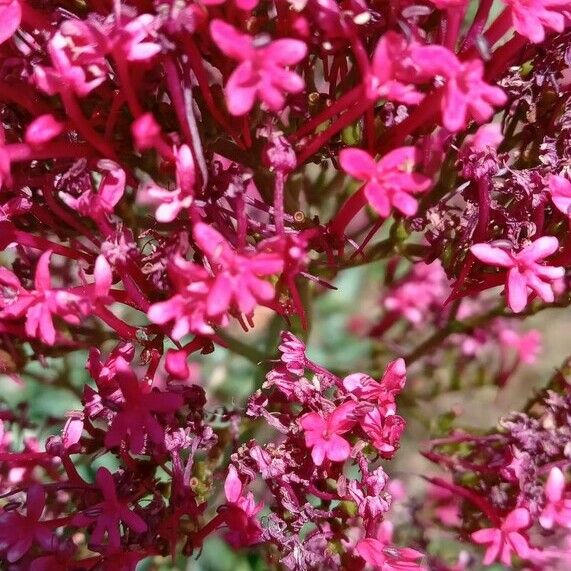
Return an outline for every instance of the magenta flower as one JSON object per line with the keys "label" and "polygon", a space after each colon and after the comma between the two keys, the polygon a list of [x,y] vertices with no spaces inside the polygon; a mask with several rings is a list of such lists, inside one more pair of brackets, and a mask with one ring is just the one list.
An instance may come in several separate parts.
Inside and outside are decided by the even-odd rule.
{"label": "magenta flower", "polygon": [[226,512],[226,523],[230,527],[230,531],[226,534],[226,538],[233,547],[237,548],[255,544],[261,539],[262,531],[256,516],[263,508],[263,503],[256,504],[253,494],[250,491],[247,496],[244,493],[244,486],[239,477],[236,468],[231,464],[228,469],[228,474],[225,481],[224,489],[229,508]]}
{"label": "magenta flower", "polygon": [[401,435],[404,430],[406,425],[404,419],[398,415],[394,414],[384,415],[377,406],[363,417],[362,425],[362,429],[375,447],[384,458],[391,458],[399,447]]}
{"label": "magenta flower", "polygon": [[263,252],[242,255],[238,254],[224,237],[212,227],[203,223],[198,223],[194,225],[193,234],[194,239],[207,258],[215,278],[206,300],[206,308],[208,316],[217,317],[225,314],[233,308],[245,315],[250,316],[258,304],[271,301],[275,295],[273,285],[262,278],[280,273],[283,269],[284,263],[282,257],[275,253]]}
{"label": "magenta flower", "polygon": [[541,351],[541,333],[537,330],[531,330],[521,334],[512,329],[506,328],[500,331],[499,339],[502,344],[515,350],[519,359],[522,363],[531,364],[536,362],[538,356]]}
{"label": "magenta flower", "polygon": [[26,129],[25,138],[26,143],[37,146],[45,144],[63,132],[64,128],[64,124],[57,120],[50,114],[45,114],[38,117],[31,122]]}
{"label": "magenta flower", "polygon": [[345,389],[353,394],[358,398],[376,402],[384,415],[396,413],[396,403],[395,398],[405,385],[406,379],[406,368],[404,359],[400,358],[389,363],[386,368],[382,378],[379,383],[367,375],[360,373],[355,373],[348,376],[343,379],[343,385]]}
{"label": "magenta flower", "polygon": [[238,66],[232,73],[225,87],[225,93],[228,109],[232,115],[243,115],[249,112],[257,97],[272,111],[278,111],[283,108],[285,100],[284,93],[300,93],[304,88],[304,81],[300,76],[285,68],[298,63],[305,57],[307,50],[306,45],[301,40],[281,39],[264,43],[238,31],[232,26],[216,18],[210,25],[210,31],[213,41],[224,54],[240,62]]}
{"label": "magenta flower", "polygon": [[568,10],[569,4],[567,0],[504,0],[507,6],[511,9],[514,27],[518,33],[526,37],[533,43],[542,43],[546,36],[545,28],[551,29],[559,33],[563,32],[566,23],[565,16],[562,12]]}
{"label": "magenta flower", "polygon": [[422,552],[409,548],[401,548],[392,544],[393,526],[391,522],[385,521],[379,525],[376,538],[366,538],[359,541],[356,546],[356,551],[365,561],[369,565],[373,568],[382,571],[395,571],[422,570],[423,568],[419,561],[423,556]]}
{"label": "magenta flower", "polygon": [[551,175],[549,179],[549,190],[553,203],[557,209],[567,216],[571,218],[571,182],[565,177],[558,175]]}
{"label": "magenta flower", "polygon": [[45,491],[41,485],[34,485],[27,490],[26,512],[25,516],[14,510],[4,511],[0,514],[0,552],[5,553],[7,560],[11,563],[18,561],[30,550],[35,542],[39,543],[44,549],[50,549],[52,541],[52,534],[49,528],[40,521],[45,505]]}
{"label": "magenta flower", "polygon": [[0,44],[8,40],[16,31],[20,24],[22,13],[20,2],[17,0],[0,0],[0,20],[3,24],[0,28]]}
{"label": "magenta flower", "polygon": [[175,151],[176,167],[176,179],[177,185],[174,190],[168,190],[154,183],[148,183],[144,189],[148,197],[148,201],[159,205],[155,213],[156,221],[163,222],[172,222],[182,210],[191,206],[193,200],[195,179],[195,167],[192,153],[188,145],[182,145]]}
{"label": "magenta flower", "polygon": [[332,412],[325,416],[317,412],[307,413],[301,417],[299,422],[304,432],[306,446],[312,449],[311,455],[315,465],[321,466],[325,458],[334,462],[343,462],[349,457],[351,448],[350,443],[340,436],[349,431],[356,424],[356,419],[353,414],[357,404],[351,401],[339,406]]}
{"label": "magenta flower", "polygon": [[487,549],[483,561],[484,565],[489,565],[497,561],[499,561],[510,568],[510,566],[513,552],[524,560],[529,556],[530,548],[527,539],[519,531],[524,530],[530,526],[530,516],[529,511],[525,508],[518,508],[509,513],[499,528],[488,528],[479,530],[471,534],[473,541],[478,544],[487,545]]}
{"label": "magenta flower", "polygon": [[151,14],[141,14],[118,28],[112,40],[112,44],[125,56],[128,61],[147,61],[162,51],[160,44],[150,40],[155,36],[160,24],[156,17]]}
{"label": "magenta flower", "polygon": [[543,236],[516,253],[507,251],[501,248],[487,244],[476,244],[470,249],[474,256],[486,264],[509,268],[506,286],[508,304],[514,313],[520,313],[527,304],[530,290],[534,292],[544,301],[549,303],[554,301],[553,281],[563,277],[565,268],[559,267],[542,265],[538,262],[551,255],[558,249],[559,245],[557,238],[550,236]]}
{"label": "magenta flower", "polygon": [[146,437],[155,444],[160,445],[164,443],[164,431],[161,424],[157,420],[154,414],[161,413],[166,414],[173,413],[181,407],[183,403],[182,397],[178,394],[153,391],[146,385],[141,384],[127,363],[122,357],[118,357],[116,361],[117,372],[116,376],[123,398],[120,410],[116,414],[105,437],[105,444],[109,449],[118,446],[124,441],[128,439],[130,450],[137,454],[144,452]]}
{"label": "magenta flower", "polygon": [[37,86],[49,95],[54,95],[64,90],[70,90],[82,98],[106,80],[108,67],[104,57],[104,49],[100,41],[100,37],[93,28],[82,20],[65,20],[59,30],[53,35],[48,44],[48,50],[54,67],[43,67],[38,65],[34,67],[34,76]]}
{"label": "magenta flower", "polygon": [[[38,338],[49,345],[54,345],[56,338],[56,331],[52,316],[57,315],[70,324],[77,325],[90,313],[93,299],[70,292],[65,289],[52,289],[49,265],[52,252],[47,250],[40,258],[37,264],[34,282],[35,290],[27,292],[21,285],[17,277],[7,269],[2,268],[0,272],[0,283],[5,286],[4,292],[0,297],[0,319],[17,319],[25,316],[25,331],[28,336]],[[93,298],[102,297],[107,295],[111,282],[111,269],[103,256],[99,256],[96,262],[95,267],[93,290]]]}
{"label": "magenta flower", "polygon": [[103,496],[103,501],[94,505],[90,509],[76,515],[73,519],[73,525],[81,527],[89,527],[94,526],[90,539],[89,544],[93,546],[100,547],[104,545],[104,539],[107,535],[108,546],[115,548],[120,547],[121,537],[120,530],[121,522],[137,534],[147,531],[147,524],[139,515],[129,509],[128,502],[118,499],[114,480],[112,474],[104,467],[98,469],[96,476],[96,483]]}
{"label": "magenta flower", "polygon": [[557,467],[553,467],[550,472],[544,490],[546,503],[539,517],[539,522],[542,527],[546,529],[552,529],[554,524],[566,528],[571,528],[571,498],[566,498],[565,493],[566,487],[564,473]]}
{"label": "magenta flower", "polygon": [[65,192],[59,192],[59,196],[64,203],[70,208],[77,211],[83,215],[91,218],[97,222],[105,221],[114,211],[115,206],[119,203],[124,194],[126,181],[126,175],[122,168],[111,160],[100,161],[98,166],[103,172],[97,188],[97,193],[93,192],[91,188],[81,194],[77,197]]}
{"label": "magenta flower", "polygon": [[494,113],[494,106],[499,106],[505,104],[507,100],[507,96],[501,88],[487,84],[483,79],[484,67],[481,60],[471,60],[464,63],[457,62],[457,66],[451,66],[442,69],[441,73],[447,78],[444,95],[442,101],[442,116],[444,126],[451,132],[456,132],[465,128],[471,118],[480,123],[488,121]]}
{"label": "magenta flower", "polygon": [[366,93],[368,98],[374,100],[380,98],[405,103],[410,105],[419,103],[425,97],[421,92],[417,91],[412,83],[418,76],[418,70],[411,58],[411,52],[416,44],[410,45],[403,36],[390,30],[381,38],[376,47],[373,55],[370,75],[366,84]]}
{"label": "magenta flower", "polygon": [[415,147],[401,147],[390,152],[377,162],[364,150],[353,148],[342,150],[339,157],[342,168],[353,177],[365,182],[364,191],[367,198],[372,207],[383,217],[389,217],[392,206],[407,217],[415,214],[419,204],[412,194],[425,192],[430,186],[431,182],[429,178],[423,175],[411,172],[415,162],[416,152]]}
{"label": "magenta flower", "polygon": [[211,275],[201,266],[178,257],[171,261],[168,267],[169,276],[175,287],[177,293],[168,300],[152,304],[147,313],[148,318],[153,322],[161,325],[174,321],[171,331],[172,338],[177,341],[191,332],[206,335],[214,333],[213,325],[225,325],[229,322],[225,313],[215,317],[209,316],[207,312],[207,303],[213,279]]}

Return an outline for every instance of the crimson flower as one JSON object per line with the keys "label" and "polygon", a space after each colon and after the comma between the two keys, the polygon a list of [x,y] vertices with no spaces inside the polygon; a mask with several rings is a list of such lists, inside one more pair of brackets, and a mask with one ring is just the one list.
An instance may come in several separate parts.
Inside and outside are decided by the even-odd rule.
{"label": "crimson flower", "polygon": [[210,31],[213,41],[224,54],[241,62],[231,75],[225,87],[226,102],[230,113],[237,116],[247,114],[253,106],[256,98],[260,99],[271,111],[278,111],[283,108],[285,100],[284,93],[300,93],[304,88],[304,81],[300,76],[285,67],[299,63],[305,56],[308,49],[302,41],[293,39],[282,39],[262,42],[260,38],[255,39],[248,35],[240,33],[232,26],[216,18],[210,25]]}
{"label": "crimson flower", "polygon": [[365,182],[364,192],[371,206],[383,217],[389,217],[392,206],[406,216],[411,216],[416,213],[418,206],[418,201],[411,195],[424,192],[428,189],[431,183],[430,179],[423,175],[411,172],[415,162],[416,152],[415,147],[401,147],[390,152],[377,162],[364,150],[353,148],[343,150],[340,154],[340,162],[343,169],[354,178]]}
{"label": "crimson flower", "polygon": [[7,559],[10,563],[14,563],[24,556],[31,548],[34,542],[38,542],[45,549],[51,548],[52,533],[46,525],[39,521],[45,506],[45,491],[41,485],[34,485],[27,490],[26,512],[25,516],[14,510],[8,511],[4,510],[0,515],[0,551],[6,554]]}
{"label": "crimson flower", "polygon": [[140,383],[128,364],[122,357],[118,357],[116,362],[117,372],[116,379],[120,387],[124,399],[120,409],[116,414],[105,437],[105,445],[110,448],[120,445],[122,441],[128,440],[131,451],[135,453],[141,453],[145,447],[145,436],[149,437],[152,442],[159,445],[164,442],[164,432],[162,427],[155,417],[154,413],[173,413],[182,406],[183,400],[181,396],[176,394],[153,391]]}
{"label": "crimson flower", "polygon": [[311,455],[315,465],[321,466],[325,458],[335,462],[344,462],[349,456],[351,448],[349,442],[340,436],[350,430],[357,421],[352,415],[357,403],[350,401],[339,406],[331,413],[326,416],[316,412],[308,413],[302,416],[299,422],[305,433],[305,440],[306,446],[312,449]]}
{"label": "crimson flower", "polygon": [[89,527],[94,526],[90,539],[90,545],[97,546],[102,546],[106,535],[110,547],[119,548],[121,539],[120,530],[121,522],[136,533],[144,533],[147,529],[147,524],[140,516],[128,508],[128,502],[121,501],[117,496],[114,479],[111,473],[103,467],[96,472],[96,483],[103,496],[103,501],[76,515],[72,521],[73,525],[81,527]]}
{"label": "crimson flower", "polygon": [[470,249],[476,258],[487,264],[509,268],[508,276],[506,285],[508,304],[514,313],[520,313],[527,305],[529,289],[533,291],[544,301],[549,303],[554,301],[553,281],[563,277],[565,268],[559,267],[542,265],[538,262],[551,255],[558,249],[559,245],[557,238],[550,236],[543,236],[516,253],[507,251],[499,247],[488,244],[476,244]]}

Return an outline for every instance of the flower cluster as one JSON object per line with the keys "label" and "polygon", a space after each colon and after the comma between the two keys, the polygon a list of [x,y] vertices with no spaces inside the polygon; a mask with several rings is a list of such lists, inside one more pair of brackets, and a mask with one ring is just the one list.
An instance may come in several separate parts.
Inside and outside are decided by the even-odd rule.
{"label": "flower cluster", "polygon": [[[0,567],[17,570],[135,569],[139,565],[181,565],[223,541],[238,554],[246,551],[261,565],[298,571],[341,569],[467,569],[472,556],[459,553],[454,563],[436,554],[415,502],[390,469],[410,418],[422,417],[424,408],[444,393],[483,386],[502,389],[541,353],[541,332],[519,324],[527,315],[570,304],[567,270],[571,267],[571,118],[569,6],[564,0],[509,0],[471,4],[464,0],[374,1],[364,0],[296,0],[106,1],[0,0],[0,375],[9,382],[0,399]],[[505,417],[501,430],[482,436],[448,434],[459,410],[424,423],[441,437],[425,456],[454,472],[452,479],[433,479],[436,511],[460,530],[461,539],[485,547],[484,563],[539,566],[569,555],[563,541],[546,541],[570,527],[571,505],[566,483],[569,393],[561,387],[533,404],[544,409]],[[306,345],[327,354],[312,359]],[[544,529],[541,541],[529,531]]]}

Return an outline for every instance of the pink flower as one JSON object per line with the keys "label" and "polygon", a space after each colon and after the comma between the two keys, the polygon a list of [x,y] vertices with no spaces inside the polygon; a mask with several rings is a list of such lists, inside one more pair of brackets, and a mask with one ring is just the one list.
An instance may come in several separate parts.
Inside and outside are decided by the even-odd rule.
{"label": "pink flower", "polygon": [[552,529],[555,524],[565,528],[571,528],[571,498],[565,498],[565,477],[562,471],[557,467],[552,467],[545,486],[545,493],[546,503],[539,517],[539,522],[544,529]]}
{"label": "pink flower", "polygon": [[217,316],[210,316],[207,312],[207,301],[211,290],[213,278],[203,267],[176,256],[168,265],[168,273],[177,293],[165,301],[152,304],[147,313],[148,318],[154,323],[162,325],[174,321],[171,331],[172,338],[177,341],[191,332],[203,335],[209,335],[214,332],[213,325],[226,325],[228,321],[227,315],[223,313]]}
{"label": "pink flower", "polygon": [[77,211],[81,214],[89,217],[96,221],[106,220],[107,216],[113,213],[115,207],[124,195],[126,180],[126,174],[120,166],[112,161],[108,160],[103,160],[98,163],[99,170],[103,171],[96,193],[90,189],[76,197],[70,194],[63,192],[59,192],[59,196],[64,203],[70,208]]}
{"label": "pink flower", "polygon": [[552,29],[559,33],[563,32],[566,23],[564,14],[560,13],[566,11],[569,7],[568,0],[503,0],[511,10],[514,27],[518,33],[526,37],[534,43],[541,43],[545,38],[545,28]]}
{"label": "pink flower", "polygon": [[48,44],[48,51],[50,55],[53,67],[34,66],[34,76],[37,86],[49,95],[54,95],[63,90],[70,90],[81,97],[85,96],[106,80],[108,67],[104,57],[104,50],[101,44],[100,37],[93,28],[82,20],[65,20],[58,31],[53,35]]}
{"label": "pink flower", "polygon": [[571,218],[571,182],[563,176],[557,175],[551,175],[549,179],[549,189],[553,203],[557,209],[567,216]]}
{"label": "pink flower", "polygon": [[181,210],[191,207],[193,199],[193,192],[195,181],[195,167],[192,153],[188,145],[183,144],[180,148],[175,151],[176,165],[176,178],[177,184],[175,189],[171,191],[153,183],[147,184],[145,189],[148,197],[148,201],[159,205],[155,213],[156,221],[163,222],[170,222],[174,220]]}
{"label": "pink flower", "polygon": [[511,329],[504,328],[500,332],[499,339],[504,346],[513,348],[517,352],[518,358],[522,363],[531,364],[536,362],[538,356],[541,351],[541,333],[537,330],[531,330],[521,334]]}
{"label": "pink flower", "polygon": [[376,538],[368,538],[360,540],[356,546],[356,551],[365,561],[370,566],[381,571],[395,571],[418,570],[424,569],[418,560],[424,557],[422,553],[410,548],[401,548],[392,544],[393,526],[391,522],[385,521],[380,524],[378,529]]}
{"label": "pink flower", "polygon": [[230,544],[236,548],[243,547],[257,543],[261,538],[262,531],[259,523],[256,518],[257,514],[263,509],[263,503],[256,504],[253,494],[250,491],[246,497],[244,494],[244,487],[234,466],[230,465],[228,470],[228,474],[225,481],[224,489],[229,508],[226,512],[226,522],[230,528],[230,530],[226,537]]}
{"label": "pink flower", "polygon": [[[254,9],[258,4],[258,0],[235,0],[235,3],[238,8],[245,11],[249,11]],[[209,6],[216,6],[224,4],[226,0],[203,0],[204,5]]]}
{"label": "pink flower", "polygon": [[161,129],[152,113],[148,112],[141,115],[131,123],[131,132],[134,140],[135,146],[138,150],[144,150],[152,148],[156,143],[160,137]]}
{"label": "pink flower", "polygon": [[343,385],[345,389],[353,394],[358,398],[376,402],[384,415],[396,413],[396,405],[395,398],[405,385],[406,379],[406,368],[404,359],[400,358],[393,361],[388,364],[381,380],[377,382],[367,375],[360,373],[355,373],[348,376],[343,379]]}
{"label": "pink flower", "polygon": [[172,414],[182,406],[184,400],[178,394],[153,391],[146,385],[141,384],[127,362],[122,357],[118,357],[116,361],[117,372],[116,377],[124,400],[112,421],[105,438],[105,445],[109,448],[119,446],[124,440],[128,440],[130,450],[136,454],[142,453],[145,449],[146,437],[155,444],[162,445],[164,441],[164,432],[162,427],[155,417],[156,414]]}
{"label": "pink flower", "polygon": [[384,458],[391,458],[399,447],[401,435],[405,428],[406,424],[403,418],[397,415],[393,414],[384,415],[377,406],[371,411],[364,416],[362,423],[362,429],[375,447]]}
{"label": "pink flower", "polygon": [[564,267],[546,266],[537,263],[555,252],[559,245],[557,238],[550,236],[543,236],[524,248],[519,253],[508,252],[502,248],[483,243],[472,246],[471,251],[475,257],[487,264],[509,268],[506,286],[508,304],[514,313],[519,313],[524,309],[528,301],[529,290],[533,291],[544,301],[549,303],[554,301],[553,282],[564,276]]}
{"label": "pink flower", "polygon": [[507,96],[501,88],[487,84],[483,79],[484,69],[483,62],[475,59],[462,63],[458,61],[456,66],[453,65],[441,71],[447,80],[441,106],[443,122],[446,129],[451,132],[456,132],[465,128],[471,118],[480,123],[488,121],[492,116],[494,112],[493,106],[499,106],[505,104],[507,100]]}
{"label": "pink flower", "polygon": [[304,81],[300,76],[285,67],[299,63],[305,56],[307,51],[306,45],[302,41],[291,39],[281,39],[274,41],[267,41],[261,45],[260,41],[239,32],[232,26],[216,18],[210,25],[210,31],[213,41],[224,54],[240,62],[229,78],[225,88],[226,101],[230,113],[237,116],[247,114],[253,106],[257,97],[272,111],[278,111],[283,108],[285,100],[284,93],[300,93],[304,88]]}
{"label": "pink flower", "polygon": [[22,15],[22,9],[18,0],[0,0],[0,20],[3,24],[0,28],[0,44],[6,41],[14,34],[18,27],[19,27]]}
{"label": "pink flower", "polygon": [[216,317],[225,314],[234,307],[242,314],[250,316],[258,304],[271,301],[275,295],[273,286],[261,277],[279,274],[283,269],[284,263],[282,257],[277,254],[268,252],[259,252],[243,255],[238,254],[220,233],[209,225],[202,223],[198,223],[194,226],[193,235],[194,239],[207,258],[214,275],[214,282],[208,293],[206,303],[206,311],[209,316]]}
{"label": "pink flower", "polygon": [[410,275],[400,283],[393,287],[383,299],[383,304],[386,309],[392,312],[397,312],[414,325],[421,325],[424,319],[431,309],[441,307],[449,293],[448,280],[440,262],[437,260],[428,265],[422,262],[415,264]]}
{"label": "pink flower", "polygon": [[25,138],[26,143],[33,145],[42,145],[48,142],[63,132],[64,128],[63,124],[55,119],[53,115],[49,114],[45,114],[34,119],[26,129]]}
{"label": "pink flower", "polygon": [[406,216],[411,216],[416,213],[418,205],[417,200],[410,195],[423,192],[429,188],[431,183],[430,179],[420,174],[411,172],[415,162],[416,152],[415,147],[404,147],[391,151],[377,162],[364,150],[353,148],[342,150],[339,157],[342,168],[353,177],[365,182],[364,191],[367,198],[372,207],[383,217],[389,217],[392,206]]}
{"label": "pink flower", "polygon": [[351,448],[349,442],[340,436],[350,430],[357,421],[352,415],[357,404],[351,401],[343,404],[338,407],[331,413],[325,416],[317,412],[307,413],[300,418],[300,424],[305,433],[305,445],[312,449],[311,455],[315,465],[321,466],[325,458],[334,462],[344,462],[349,456]]}
{"label": "pink flower", "polygon": [[415,89],[413,83],[418,74],[411,56],[412,46],[402,35],[389,30],[380,40],[376,46],[372,61],[371,72],[366,85],[366,93],[368,98],[374,100],[381,98],[408,104],[417,104],[423,99],[424,95]]}
{"label": "pink flower", "polygon": [[39,521],[44,510],[45,504],[45,491],[41,485],[34,485],[27,490],[26,517],[14,510],[4,511],[0,514],[0,551],[6,554],[7,560],[11,563],[18,561],[30,550],[34,542],[38,542],[45,549],[50,549],[52,542],[52,534],[49,527]]}
{"label": "pink flower", "polygon": [[527,539],[518,530],[527,529],[530,525],[530,515],[527,509],[523,508],[517,508],[508,515],[499,528],[488,528],[479,530],[471,534],[473,541],[478,544],[488,545],[486,553],[483,561],[484,565],[489,565],[499,560],[505,565],[510,567],[513,552],[524,560],[528,557],[530,550]]}
{"label": "pink flower", "polygon": [[56,338],[56,331],[53,321],[53,316],[57,315],[70,324],[77,325],[90,313],[93,299],[107,295],[112,280],[111,269],[102,254],[97,258],[94,275],[95,279],[92,291],[87,297],[70,292],[65,289],[52,289],[49,265],[52,252],[47,250],[38,261],[34,280],[35,290],[29,291],[23,289],[16,275],[4,268],[0,268],[0,283],[4,286],[3,295],[0,295],[0,319],[17,319],[25,316],[25,331],[28,336],[40,339],[48,345],[54,345]]}
{"label": "pink flower", "polygon": [[96,483],[103,496],[103,501],[95,505],[90,509],[76,515],[73,519],[73,525],[82,527],[89,526],[94,526],[90,539],[89,544],[98,547],[102,546],[106,535],[110,547],[118,548],[121,542],[120,527],[121,521],[135,533],[139,534],[147,531],[147,524],[140,516],[128,508],[128,503],[118,499],[115,484],[112,474],[104,467],[98,469],[96,476]]}
{"label": "pink flower", "polygon": [[160,27],[160,22],[152,14],[142,14],[120,27],[117,31],[113,42],[129,61],[146,61],[161,52],[161,48],[160,44],[153,41],[149,41],[149,37],[156,35],[156,30]]}

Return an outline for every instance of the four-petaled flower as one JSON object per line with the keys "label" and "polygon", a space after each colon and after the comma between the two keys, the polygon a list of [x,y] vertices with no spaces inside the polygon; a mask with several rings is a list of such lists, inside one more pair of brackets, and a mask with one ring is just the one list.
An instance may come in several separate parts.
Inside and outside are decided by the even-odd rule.
{"label": "four-petaled flower", "polygon": [[100,547],[104,545],[104,539],[106,535],[109,546],[115,548],[119,548],[121,540],[120,527],[121,522],[136,533],[144,533],[147,529],[147,524],[139,515],[129,509],[128,502],[118,499],[115,483],[112,475],[106,468],[102,467],[96,472],[96,483],[103,496],[103,501],[74,516],[72,524],[81,527],[88,527],[95,526],[90,536],[90,545]]}
{"label": "four-petaled flower", "polygon": [[509,252],[502,248],[483,243],[473,245],[470,249],[474,256],[481,261],[487,264],[509,268],[506,286],[508,304],[514,313],[520,313],[527,305],[529,290],[533,291],[544,301],[549,303],[554,301],[553,281],[563,277],[565,268],[559,267],[542,265],[538,262],[551,255],[558,249],[559,243],[556,237],[550,236],[543,236],[518,252]]}
{"label": "four-petaled flower", "polygon": [[545,486],[545,493],[546,503],[539,517],[539,522],[542,527],[546,529],[551,529],[556,524],[562,527],[571,528],[571,498],[565,498],[565,477],[562,471],[557,467],[552,467]]}
{"label": "four-petaled flower", "polygon": [[471,534],[473,541],[478,544],[488,545],[483,561],[484,565],[489,565],[496,561],[500,561],[507,566],[511,566],[512,554],[514,553],[523,559],[528,557],[530,549],[527,539],[520,531],[527,529],[530,525],[530,516],[529,511],[525,508],[517,508],[509,513],[499,528],[488,528],[479,530]]}
{"label": "four-petaled flower", "polygon": [[348,174],[357,179],[365,182],[364,191],[367,198],[372,207],[383,217],[389,217],[392,206],[406,216],[411,216],[415,214],[419,204],[412,194],[425,192],[430,186],[431,182],[429,178],[423,175],[411,172],[415,163],[416,151],[414,147],[403,147],[391,151],[377,162],[364,150],[353,148],[343,150],[340,154],[340,162],[342,167]]}
{"label": "four-petaled flower", "polygon": [[301,417],[299,422],[304,432],[306,446],[312,449],[311,455],[315,465],[321,466],[326,458],[334,462],[343,462],[349,457],[351,449],[349,442],[340,436],[349,431],[355,425],[356,419],[353,414],[357,403],[350,401],[339,406],[332,412],[325,416],[317,412],[307,413]]}
{"label": "four-petaled flower", "polygon": [[210,25],[211,38],[225,55],[241,62],[232,73],[225,87],[225,93],[228,109],[232,115],[240,116],[249,112],[258,97],[271,111],[278,111],[283,108],[285,100],[284,93],[300,93],[304,87],[304,81],[300,76],[285,67],[297,64],[305,57],[307,50],[305,43],[294,39],[279,39],[271,42],[268,38],[255,38],[239,32],[232,26],[216,18]]}

